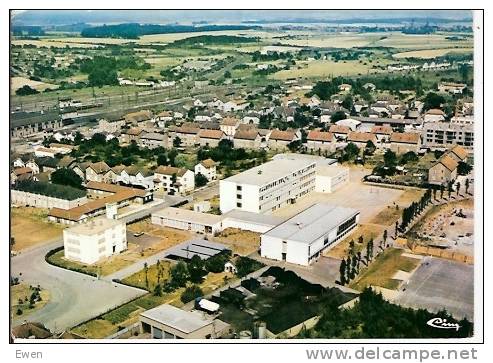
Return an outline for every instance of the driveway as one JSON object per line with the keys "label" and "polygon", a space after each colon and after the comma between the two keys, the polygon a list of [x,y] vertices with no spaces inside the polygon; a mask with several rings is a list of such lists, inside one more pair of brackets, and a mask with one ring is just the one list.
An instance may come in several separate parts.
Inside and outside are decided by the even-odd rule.
{"label": "driveway", "polygon": [[45,260],[46,253],[55,248],[63,245],[63,241],[59,240],[55,242],[25,251],[11,259],[11,268],[12,276],[19,277],[22,282],[33,285],[39,285],[50,292],[50,301],[41,309],[27,316],[14,317],[13,325],[17,325],[25,320],[41,322],[52,331],[59,332],[99,315],[126,302],[146,293],[142,290],[117,284],[60,268],[48,264]]}

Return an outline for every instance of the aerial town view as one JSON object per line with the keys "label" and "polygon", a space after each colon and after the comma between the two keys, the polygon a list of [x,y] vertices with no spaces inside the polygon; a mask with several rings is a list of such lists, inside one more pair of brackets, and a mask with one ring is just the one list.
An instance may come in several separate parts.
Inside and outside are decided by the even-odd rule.
{"label": "aerial town view", "polygon": [[474,289],[475,251],[483,243],[475,238],[475,129],[482,128],[482,119],[475,120],[473,11],[389,11],[119,10],[23,10],[10,12],[10,332],[12,339],[73,339],[138,340],[167,339],[354,339],[471,338],[476,334]]}

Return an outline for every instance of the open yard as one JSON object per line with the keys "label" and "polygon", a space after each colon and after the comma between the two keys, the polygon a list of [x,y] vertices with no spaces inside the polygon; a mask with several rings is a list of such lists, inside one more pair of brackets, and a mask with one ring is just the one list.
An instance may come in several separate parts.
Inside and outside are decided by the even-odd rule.
{"label": "open yard", "polygon": [[432,207],[426,214],[408,233],[408,237],[411,242],[415,242],[421,245],[437,246],[466,254],[472,256],[474,251],[474,203],[473,198],[459,201],[450,200],[452,202],[442,205]]}
{"label": "open yard", "polygon": [[368,286],[377,286],[393,290],[398,289],[399,286],[402,280],[395,276],[398,271],[402,271],[405,273],[409,273],[419,266],[421,262],[420,258],[414,258],[403,255],[404,251],[401,249],[389,248],[375,258],[370,264],[369,268],[362,267],[362,270],[359,275],[349,286],[354,289],[361,291]]}
{"label": "open yard", "polygon": [[37,245],[49,242],[62,237],[63,227],[53,223],[47,222],[46,216],[47,214],[47,210],[29,207],[19,207],[17,208],[11,208],[11,233],[15,242],[12,248],[15,251],[19,251]]}
{"label": "open yard", "polygon": [[[23,283],[19,283],[21,284],[14,285],[10,287],[11,297],[11,301],[12,313],[17,316],[26,317],[31,313],[42,308],[49,301],[50,295],[49,291],[42,289],[38,292],[37,287],[28,285]],[[32,306],[30,303],[31,297],[34,293],[36,297]]]}
{"label": "open yard", "polygon": [[35,81],[28,78],[22,77],[12,77],[11,80],[11,93],[13,93],[14,94],[17,89],[21,88],[26,85],[40,92],[41,92],[47,89],[54,89],[58,88],[58,85],[43,82],[39,81]]}
{"label": "open yard", "polygon": [[122,280],[123,283],[138,287],[149,291],[153,291],[157,284],[161,283],[169,278],[169,273],[171,265],[171,262],[167,261],[159,261],[159,264],[155,264],[148,267],[147,273],[143,270],[133,274]]}
{"label": "open yard", "polygon": [[255,232],[230,228],[224,230],[216,237],[211,238],[211,240],[224,244],[232,249],[233,254],[237,254],[241,255],[246,256],[256,251],[260,248],[260,234]]}

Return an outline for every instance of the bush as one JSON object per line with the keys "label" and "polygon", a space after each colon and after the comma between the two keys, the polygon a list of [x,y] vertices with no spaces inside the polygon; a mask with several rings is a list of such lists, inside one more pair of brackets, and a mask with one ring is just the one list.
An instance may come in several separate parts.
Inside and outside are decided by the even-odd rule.
{"label": "bush", "polygon": [[16,95],[21,96],[37,94],[40,92],[35,89],[34,89],[27,85],[24,85],[24,86],[20,88],[15,91]]}
{"label": "bush", "polygon": [[250,258],[242,256],[238,258],[236,262],[237,274],[239,277],[243,277],[265,266],[265,265],[260,262],[257,261]]}
{"label": "bush", "polygon": [[217,273],[225,271],[224,270],[224,266],[225,264],[229,259],[231,255],[231,251],[227,250],[220,253],[207,259],[205,263],[205,269],[209,272]]}
{"label": "bush", "polygon": [[182,294],[180,298],[182,302],[186,304],[187,303],[199,297],[203,296],[203,292],[200,287],[196,285],[192,285],[192,286],[186,288],[184,292]]}

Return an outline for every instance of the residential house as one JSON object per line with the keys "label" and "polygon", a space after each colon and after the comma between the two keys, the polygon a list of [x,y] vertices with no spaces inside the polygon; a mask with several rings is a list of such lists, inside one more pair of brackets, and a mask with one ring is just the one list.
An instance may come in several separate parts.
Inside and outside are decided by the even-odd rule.
{"label": "residential house", "polygon": [[466,89],[467,85],[465,84],[459,83],[455,83],[443,82],[438,85],[438,91],[440,92],[456,94],[462,94],[465,89]]}
{"label": "residential house", "polygon": [[116,178],[117,182],[118,182],[127,186],[138,187],[144,188],[147,190],[154,190],[154,173],[148,169],[142,169],[135,166],[130,166],[124,168]]}
{"label": "residential house", "polygon": [[91,181],[108,183],[112,183],[115,179],[115,172],[103,161],[99,161],[101,162],[92,163],[87,166],[85,170],[85,181]]}
{"label": "residential house", "polygon": [[182,146],[194,146],[200,143],[198,135],[201,129],[196,124],[190,123],[186,123],[179,127],[172,128],[172,137],[173,141],[177,136],[180,140]]}
{"label": "residential house", "polygon": [[449,156],[456,160],[458,162],[464,162],[467,158],[469,154],[467,150],[461,146],[460,145],[456,145],[448,152]]}
{"label": "residential house", "polygon": [[358,146],[358,147],[363,148],[367,145],[368,141],[371,141],[376,147],[377,145],[377,140],[376,136],[372,133],[368,132],[359,132],[353,131],[348,134],[347,140],[348,144],[349,142],[353,143]]}
{"label": "residential house", "polygon": [[435,122],[444,121],[445,119],[445,114],[442,110],[438,109],[430,109],[425,113],[423,118],[424,122]]}
{"label": "residential house", "polygon": [[146,132],[141,135],[138,140],[138,145],[149,149],[154,149],[160,147],[167,148],[169,143],[168,140],[168,136],[169,135],[155,132]]}
{"label": "residential house", "polygon": [[267,143],[269,148],[274,150],[279,149],[287,149],[289,144],[295,141],[301,140],[301,134],[300,130],[288,130],[284,131],[276,129],[270,133]]}
{"label": "residential house", "polygon": [[203,146],[216,147],[218,146],[220,141],[225,138],[225,133],[221,130],[201,129],[198,134],[200,145]]}
{"label": "residential house", "polygon": [[238,128],[234,135],[233,141],[234,145],[234,148],[246,148],[257,149],[261,147],[262,142],[262,138],[259,132],[256,128],[244,129]]}
{"label": "residential house", "polygon": [[327,151],[331,152],[335,150],[335,143],[336,139],[333,133],[329,132],[319,131],[315,130],[311,130],[307,135],[307,139],[306,146],[308,150],[313,151]]}
{"label": "residential house", "polygon": [[373,126],[371,130],[371,131],[375,136],[378,142],[382,143],[390,141],[390,137],[393,132],[393,130],[391,126],[387,125],[382,125],[384,126]]}
{"label": "residential house", "polygon": [[349,127],[340,125],[334,125],[331,125],[329,129],[329,132],[333,133],[336,138],[340,140],[346,140],[348,135],[350,132],[351,131]]}
{"label": "residential house", "polygon": [[125,124],[125,120],[123,119],[113,121],[109,121],[105,119],[100,119],[98,122],[98,128],[101,132],[112,133],[116,133],[121,131],[121,129]]}
{"label": "residential house", "polygon": [[208,179],[206,180],[210,181],[214,180],[217,178],[216,169],[216,162],[213,160],[209,158],[210,159],[203,160],[196,165],[194,169],[196,175],[197,174],[199,173],[203,175]]}
{"label": "residential house", "polygon": [[390,149],[397,154],[402,154],[407,152],[412,151],[417,153],[421,147],[421,137],[419,133],[411,132],[405,132],[403,133],[393,132],[390,138]]}
{"label": "residential house", "polygon": [[346,126],[352,131],[356,131],[359,127],[361,125],[361,121],[349,118],[345,119],[343,119],[336,122],[334,123],[337,125],[342,126]]}
{"label": "residential house", "polygon": [[193,191],[195,186],[194,173],[187,169],[168,166],[160,166],[154,170],[154,178],[155,188],[163,191],[171,195],[178,194],[184,194]]}
{"label": "residential house", "polygon": [[236,118],[230,117],[226,117],[221,120],[220,124],[220,128],[224,133],[226,136],[232,138],[234,135],[240,123],[240,120]]}
{"label": "residential house", "polygon": [[127,114],[124,118],[126,122],[135,126],[145,123],[149,121],[154,123],[153,113],[149,110],[142,110],[140,111],[134,112]]}
{"label": "residential house", "polygon": [[133,127],[123,132],[120,137],[121,139],[120,141],[123,143],[130,143],[133,141],[137,142],[144,133],[143,129],[139,127]]}
{"label": "residential house", "polygon": [[446,186],[449,182],[455,180],[457,176],[457,170],[458,162],[452,157],[447,153],[442,155],[438,161],[429,169],[428,174],[428,183],[435,185],[442,185]]}

